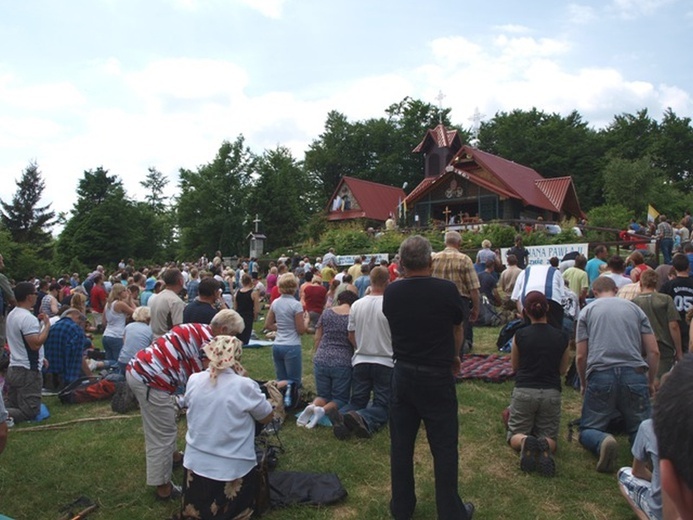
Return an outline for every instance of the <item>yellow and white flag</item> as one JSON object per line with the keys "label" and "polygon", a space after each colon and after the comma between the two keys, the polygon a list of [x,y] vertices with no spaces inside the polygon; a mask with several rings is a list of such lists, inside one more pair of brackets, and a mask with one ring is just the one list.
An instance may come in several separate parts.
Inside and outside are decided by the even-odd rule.
{"label": "yellow and white flag", "polygon": [[655,222],[657,218],[660,214],[652,205],[648,205],[648,213],[647,218],[648,222]]}

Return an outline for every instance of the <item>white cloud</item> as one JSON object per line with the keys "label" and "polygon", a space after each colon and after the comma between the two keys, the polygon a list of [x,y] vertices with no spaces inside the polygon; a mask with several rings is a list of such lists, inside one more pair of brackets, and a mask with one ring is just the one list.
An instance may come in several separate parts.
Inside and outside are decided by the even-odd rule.
{"label": "white cloud", "polygon": [[240,0],[241,2],[249,7],[258,11],[265,16],[269,18],[277,19],[281,17],[283,6],[286,0]]}
{"label": "white cloud", "polygon": [[623,18],[632,18],[645,15],[651,15],[663,7],[668,5],[677,1],[678,0],[613,0],[613,7]]}
{"label": "white cloud", "polygon": [[82,94],[72,83],[64,81],[41,84],[25,84],[11,74],[4,74],[0,79],[0,106],[36,112],[75,107],[83,104],[85,100]]}
{"label": "white cloud", "polygon": [[529,28],[523,25],[509,24],[504,24],[506,25],[501,25],[493,27],[493,31],[516,34],[525,34],[533,31]]}
{"label": "white cloud", "polygon": [[569,4],[567,9],[570,22],[579,25],[585,25],[596,20],[597,16],[593,7],[582,4]]}

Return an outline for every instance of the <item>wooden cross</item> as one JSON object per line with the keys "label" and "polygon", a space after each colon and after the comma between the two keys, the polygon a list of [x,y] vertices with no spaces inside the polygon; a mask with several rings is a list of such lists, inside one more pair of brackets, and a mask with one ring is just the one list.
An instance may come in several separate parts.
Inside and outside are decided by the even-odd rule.
{"label": "wooden cross", "polygon": [[255,233],[257,234],[259,231],[259,224],[261,221],[258,214],[257,213],[254,221],[253,219],[253,221],[255,225]]}
{"label": "wooden cross", "polygon": [[443,212],[446,218],[446,224],[449,220],[449,216],[451,212],[452,214],[451,210],[449,210],[448,206],[446,206],[444,211]]}

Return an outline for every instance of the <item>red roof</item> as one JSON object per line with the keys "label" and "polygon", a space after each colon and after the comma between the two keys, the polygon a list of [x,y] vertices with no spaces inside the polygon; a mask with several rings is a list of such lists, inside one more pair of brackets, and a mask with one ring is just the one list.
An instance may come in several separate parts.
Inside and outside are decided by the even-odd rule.
{"label": "red roof", "polygon": [[[328,220],[343,220],[357,218],[366,218],[383,222],[387,220],[391,213],[396,215],[398,206],[406,197],[404,190],[400,188],[384,185],[370,181],[344,176],[338,185],[330,200],[327,208],[328,212]],[[332,203],[339,193],[345,183],[360,208],[346,211],[337,210],[331,211]]]}
{"label": "red roof", "polygon": [[[545,179],[535,170],[500,157],[465,145],[457,153],[444,172],[437,176],[425,178],[407,197],[407,206],[414,204],[435,185],[455,173],[484,188],[505,197],[519,199],[523,204],[555,212],[565,212],[577,216],[584,216],[579,206],[574,186],[571,177]],[[473,172],[478,166],[494,176],[498,183],[491,182]]]}
{"label": "red roof", "polygon": [[413,153],[419,153],[428,149],[431,143],[440,148],[450,148],[454,141],[457,140],[460,145],[461,143],[457,130],[447,130],[442,124],[438,124],[434,129],[428,130],[422,141],[413,149]]}

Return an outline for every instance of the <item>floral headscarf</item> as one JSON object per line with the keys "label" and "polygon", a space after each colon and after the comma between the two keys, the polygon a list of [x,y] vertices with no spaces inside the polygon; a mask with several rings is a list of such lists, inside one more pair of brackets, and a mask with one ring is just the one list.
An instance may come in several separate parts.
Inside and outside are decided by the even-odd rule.
{"label": "floral headscarf", "polygon": [[209,361],[209,366],[210,376],[212,384],[216,384],[217,377],[219,372],[229,367],[240,376],[246,372],[240,362],[242,355],[242,342],[236,337],[224,335],[220,335],[213,338],[203,349]]}

